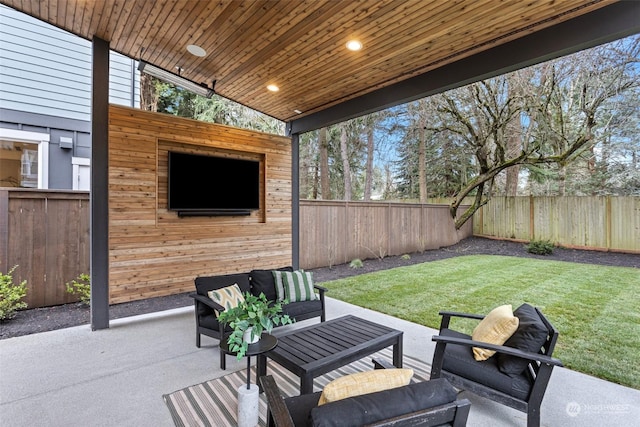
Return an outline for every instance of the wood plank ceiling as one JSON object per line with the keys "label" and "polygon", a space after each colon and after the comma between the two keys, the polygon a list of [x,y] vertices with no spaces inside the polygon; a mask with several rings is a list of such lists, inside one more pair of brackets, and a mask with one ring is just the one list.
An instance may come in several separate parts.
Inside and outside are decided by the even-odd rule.
{"label": "wood plank ceiling", "polygon": [[[89,40],[95,36],[110,42],[110,48],[134,59],[140,59],[173,72],[180,66],[182,76],[199,83],[216,81],[215,92],[284,121],[296,119],[518,38],[611,4],[617,0],[301,0],[264,1],[132,0],[0,0],[4,4]],[[358,52],[348,51],[345,46],[349,39],[360,39],[364,48]],[[207,53],[205,57],[194,56],[185,49],[190,43],[202,47]],[[281,89],[274,93],[265,89],[270,83]]]}

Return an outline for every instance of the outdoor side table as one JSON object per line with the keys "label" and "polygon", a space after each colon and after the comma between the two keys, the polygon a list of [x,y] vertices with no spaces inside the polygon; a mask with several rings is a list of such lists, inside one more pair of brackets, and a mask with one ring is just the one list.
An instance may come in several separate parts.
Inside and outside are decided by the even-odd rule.
{"label": "outdoor side table", "polygon": [[[263,333],[260,340],[257,343],[249,344],[246,354],[247,362],[247,379],[246,386],[243,384],[238,390],[238,427],[254,427],[258,424],[259,418],[259,388],[257,384],[251,384],[250,379],[251,375],[250,362],[251,356],[259,355],[269,351],[277,346],[278,342],[276,337],[267,333]],[[235,353],[229,350],[229,346],[226,337],[220,341],[220,349],[227,354],[235,355]]]}

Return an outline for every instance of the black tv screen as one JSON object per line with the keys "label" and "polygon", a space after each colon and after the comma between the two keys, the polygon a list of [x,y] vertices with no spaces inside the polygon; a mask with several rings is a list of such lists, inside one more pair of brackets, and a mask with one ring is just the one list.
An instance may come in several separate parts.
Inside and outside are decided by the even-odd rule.
{"label": "black tv screen", "polygon": [[253,210],[259,209],[260,184],[260,162],[256,161],[176,152],[168,152],[168,206],[170,210],[178,211],[179,215],[248,215]]}

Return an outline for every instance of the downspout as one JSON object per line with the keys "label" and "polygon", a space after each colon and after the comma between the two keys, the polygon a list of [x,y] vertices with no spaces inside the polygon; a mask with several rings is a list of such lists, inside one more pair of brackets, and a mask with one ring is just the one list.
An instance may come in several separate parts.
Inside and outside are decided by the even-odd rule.
{"label": "downspout", "polygon": [[131,97],[130,99],[131,103],[130,107],[134,108],[136,107],[135,103],[136,95],[136,60],[132,59],[131,60]]}

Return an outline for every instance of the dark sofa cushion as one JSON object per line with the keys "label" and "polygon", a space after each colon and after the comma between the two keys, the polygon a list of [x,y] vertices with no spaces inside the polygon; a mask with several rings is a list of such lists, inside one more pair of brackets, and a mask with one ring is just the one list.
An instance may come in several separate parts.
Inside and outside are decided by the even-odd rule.
{"label": "dark sofa cushion", "polygon": [[[528,352],[534,353],[538,353],[548,337],[549,331],[543,322],[533,306],[525,303],[514,311],[514,315],[519,318],[519,325],[515,333],[506,341],[504,345]],[[504,354],[498,354],[498,366],[501,372],[511,375],[521,375],[529,364],[528,360]]]}
{"label": "dark sofa cushion", "polygon": [[[204,276],[195,278],[195,283],[197,294],[205,296],[208,298],[208,291],[220,289],[237,283],[243,293],[250,291],[249,273],[238,273],[238,274],[234,274],[214,276]],[[198,316],[209,315],[214,315],[213,310],[203,304],[198,304],[199,308]]]}
{"label": "dark sofa cushion", "polygon": [[[277,299],[275,285],[275,281],[273,275],[272,270],[253,270],[249,273],[252,286],[251,291],[253,295],[258,296],[262,293],[264,293],[268,301],[276,301]],[[285,267],[277,269],[279,271],[293,271],[293,267]]]}
{"label": "dark sofa cushion", "polygon": [[[443,366],[443,370],[448,371],[464,378],[474,381],[505,393],[520,399],[527,399],[532,385],[524,374],[516,375],[508,375],[503,373],[498,369],[497,358],[493,357],[483,361],[476,361],[473,356],[473,353],[470,347],[461,345],[447,344],[446,346]],[[455,331],[447,329],[443,329],[440,335],[467,339],[471,339],[471,336]]]}
{"label": "dark sofa cushion", "polygon": [[311,409],[311,425],[315,427],[353,427],[360,426],[422,410],[452,402],[456,400],[456,391],[445,379],[439,378],[379,392],[362,395],[340,400]]}
{"label": "dark sofa cushion", "polygon": [[308,301],[296,302],[284,305],[282,305],[282,309],[283,313],[295,318],[301,317],[301,315],[305,315],[312,312],[322,312],[322,304],[320,300],[314,300],[312,301]]}

